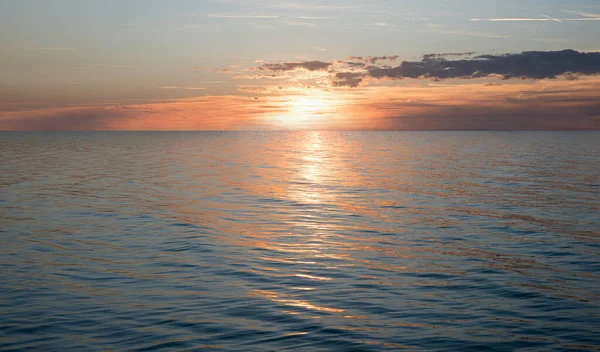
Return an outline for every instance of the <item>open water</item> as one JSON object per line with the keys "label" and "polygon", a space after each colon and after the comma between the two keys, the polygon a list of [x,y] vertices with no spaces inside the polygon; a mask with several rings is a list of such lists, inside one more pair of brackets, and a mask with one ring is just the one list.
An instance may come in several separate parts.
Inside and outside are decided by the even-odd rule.
{"label": "open water", "polygon": [[45,133],[0,133],[0,351],[377,351],[401,349],[431,351],[600,351],[600,132],[329,132]]}

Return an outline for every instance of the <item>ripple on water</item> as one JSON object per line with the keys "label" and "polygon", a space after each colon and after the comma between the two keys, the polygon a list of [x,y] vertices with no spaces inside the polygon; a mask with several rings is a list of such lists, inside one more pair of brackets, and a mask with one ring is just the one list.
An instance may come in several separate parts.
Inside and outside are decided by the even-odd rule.
{"label": "ripple on water", "polygon": [[242,133],[0,133],[0,308],[0,350],[120,350],[143,351],[184,350],[325,350],[346,351],[417,350],[479,351],[546,350],[600,351],[600,254],[598,173],[600,142],[597,133],[321,132]]}

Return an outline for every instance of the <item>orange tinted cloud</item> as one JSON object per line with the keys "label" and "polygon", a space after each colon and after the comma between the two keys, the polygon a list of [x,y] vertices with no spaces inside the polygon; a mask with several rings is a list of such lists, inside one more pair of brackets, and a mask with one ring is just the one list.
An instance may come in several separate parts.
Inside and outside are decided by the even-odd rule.
{"label": "orange tinted cloud", "polygon": [[358,120],[361,115],[368,114],[372,117],[370,126],[377,129],[440,130],[481,129],[502,130],[527,129],[600,129],[600,103],[597,92],[600,88],[600,77],[592,76],[573,81],[559,80],[524,81],[501,84],[441,84],[431,83],[426,86],[383,87],[371,87],[365,92],[362,101],[356,104],[352,112],[353,118]]}
{"label": "orange tinted cloud", "polygon": [[0,116],[0,130],[227,130],[260,128],[256,117],[262,112],[257,101],[250,97],[234,96],[208,96],[203,98],[184,99],[161,103],[98,106],[61,107],[10,112]]}

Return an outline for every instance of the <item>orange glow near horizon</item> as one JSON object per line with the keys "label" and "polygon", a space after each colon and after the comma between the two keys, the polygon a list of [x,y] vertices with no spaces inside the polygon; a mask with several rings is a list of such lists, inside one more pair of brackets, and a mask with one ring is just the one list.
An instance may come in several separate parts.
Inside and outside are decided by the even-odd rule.
{"label": "orange glow near horizon", "polygon": [[40,108],[14,107],[0,115],[0,130],[360,130],[383,129],[401,130],[456,129],[536,129],[542,120],[546,129],[562,129],[567,128],[596,129],[600,127],[600,116],[595,115],[592,107],[597,106],[597,93],[600,88],[600,77],[594,76],[573,80],[546,80],[499,83],[492,85],[479,82],[463,82],[459,84],[415,84],[408,80],[385,86],[368,85],[354,89],[310,89],[281,93],[268,92],[254,96],[207,96],[141,104],[103,104]]}
{"label": "orange glow near horizon", "polygon": [[302,95],[298,96],[289,96],[279,103],[280,109],[274,113],[267,113],[267,120],[271,120],[275,127],[285,129],[300,129],[321,128],[329,123],[331,116],[335,113],[336,107],[338,103],[331,97],[327,97],[322,95]]}

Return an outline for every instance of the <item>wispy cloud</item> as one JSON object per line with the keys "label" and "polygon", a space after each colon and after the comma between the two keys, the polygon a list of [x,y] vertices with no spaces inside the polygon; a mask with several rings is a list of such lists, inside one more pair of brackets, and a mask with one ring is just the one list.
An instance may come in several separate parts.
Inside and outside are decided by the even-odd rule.
{"label": "wispy cloud", "polygon": [[426,54],[423,56],[423,60],[434,60],[441,59],[446,57],[450,57],[471,56],[477,53],[476,52],[455,52],[451,53],[438,53]]}
{"label": "wispy cloud", "polygon": [[[558,38],[529,38],[530,40],[535,41],[547,43],[560,43],[564,44],[569,43],[573,43],[573,41],[568,39]],[[598,51],[596,50],[595,50],[593,51]]]}
{"label": "wispy cloud", "polygon": [[[167,102],[142,104],[65,107],[26,110],[10,113],[0,117],[0,130],[225,130],[246,129],[259,126],[261,122],[260,116],[265,112],[265,108],[260,108],[260,103],[249,97],[237,96],[208,96],[200,98],[180,99]],[[230,118],[235,115],[235,119]]]}
{"label": "wispy cloud", "polygon": [[87,67],[102,68],[133,68],[133,66],[125,65],[110,64],[94,63],[87,63],[83,64],[78,64],[77,66]]}
{"label": "wispy cloud", "polygon": [[280,1],[276,1],[271,4],[270,8],[271,7],[285,8],[292,9],[317,10],[342,10],[359,9],[363,9],[369,5],[339,5],[316,3],[311,3],[307,1],[301,2],[292,2],[288,1],[286,2]]}
{"label": "wispy cloud", "polygon": [[318,26],[314,23],[302,21],[285,20],[278,22],[278,23],[289,26],[306,27],[313,28]]}
{"label": "wispy cloud", "polygon": [[566,11],[564,12],[576,14],[583,17],[569,18],[557,18],[546,15],[542,15],[539,17],[517,17],[495,18],[471,18],[470,21],[477,22],[539,22],[537,21],[544,22],[559,22],[559,23],[571,21],[600,21],[600,14],[589,13],[585,12],[573,11]]}
{"label": "wispy cloud", "polygon": [[583,18],[579,18],[565,19],[560,20],[562,21],[600,21],[600,17],[596,17],[594,18],[590,17],[587,17]]}
{"label": "wispy cloud", "polygon": [[502,39],[510,38],[510,36],[508,35],[503,35],[487,33],[479,32],[462,31],[446,30],[436,30],[432,31],[438,33],[454,35],[467,36],[481,37],[485,38]]}
{"label": "wispy cloud", "polygon": [[346,57],[347,60],[351,60],[356,61],[373,64],[384,61],[394,61],[398,59],[400,57],[397,55],[388,55],[384,56],[350,56]]}
{"label": "wispy cloud", "polygon": [[215,72],[220,73],[233,73],[234,70],[238,68],[238,66],[236,65],[229,65],[231,66],[223,67],[222,67],[215,69]]}
{"label": "wispy cloud", "polygon": [[303,84],[296,84],[292,85],[282,85],[268,86],[260,85],[262,86],[252,85],[241,85],[236,88],[239,92],[255,94],[272,94],[283,95],[291,93],[300,93],[300,94],[318,91],[323,93],[323,91],[314,86]]}
{"label": "wispy cloud", "polygon": [[479,22],[479,21],[496,22],[507,22],[526,21],[553,21],[552,19],[546,18],[471,18],[470,21]]}
{"label": "wispy cloud", "polygon": [[315,50],[322,51],[326,51],[327,49],[321,47],[315,46],[310,47]]}
{"label": "wispy cloud", "polygon": [[74,51],[78,50],[76,48],[68,47],[29,47],[26,49],[30,50],[45,51]]}
{"label": "wispy cloud", "polygon": [[284,75],[271,74],[269,75],[244,75],[234,76],[231,78],[236,79],[254,80],[265,79],[286,79],[291,77],[292,76]]}
{"label": "wispy cloud", "polygon": [[204,90],[207,88],[203,87],[199,87],[181,86],[162,86],[161,89],[181,90]]}
{"label": "wispy cloud", "polygon": [[215,18],[219,18],[246,19],[276,19],[280,17],[281,16],[273,15],[253,15],[233,14],[211,14],[207,17]]}
{"label": "wispy cloud", "polygon": [[316,71],[325,70],[331,66],[331,62],[313,61],[309,61],[305,62],[297,62],[275,63],[265,63],[261,65],[257,68],[258,70],[279,71],[292,71],[300,69],[311,71]]}
{"label": "wispy cloud", "polygon": [[591,13],[578,11],[573,11],[565,10],[565,12],[570,13],[576,14],[584,17],[595,18],[600,18],[600,14]]}
{"label": "wispy cloud", "polygon": [[298,16],[295,18],[302,19],[320,20],[331,19],[335,17],[319,16]]}
{"label": "wispy cloud", "polygon": [[550,17],[552,16],[542,15],[544,17],[549,19],[550,20],[557,22],[562,22],[562,20],[556,18]]}

